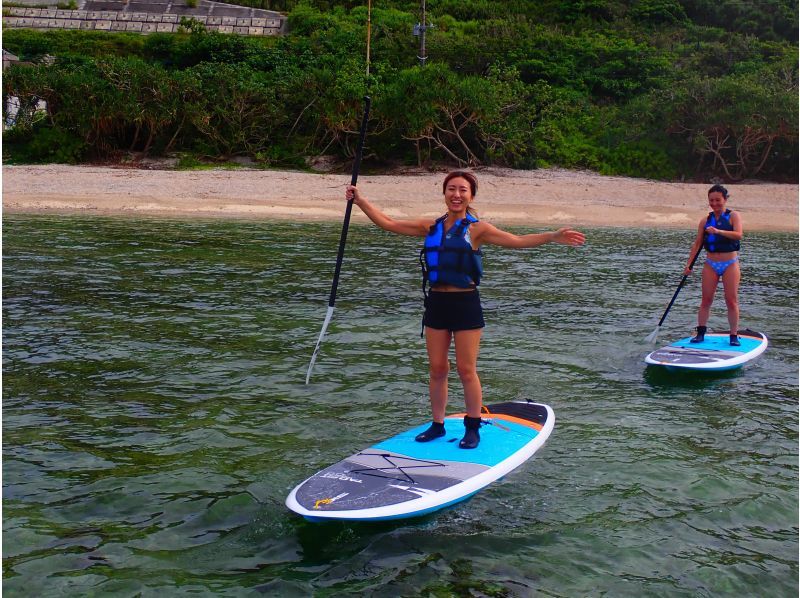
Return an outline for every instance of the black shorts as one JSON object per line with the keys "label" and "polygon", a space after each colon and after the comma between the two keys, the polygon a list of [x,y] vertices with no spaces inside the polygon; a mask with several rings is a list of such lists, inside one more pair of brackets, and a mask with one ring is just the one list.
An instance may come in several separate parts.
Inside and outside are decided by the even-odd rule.
{"label": "black shorts", "polygon": [[432,329],[439,329],[453,331],[467,330],[483,328],[485,324],[479,294],[477,290],[462,292],[439,292],[431,290],[425,301],[425,313],[423,319],[423,325]]}

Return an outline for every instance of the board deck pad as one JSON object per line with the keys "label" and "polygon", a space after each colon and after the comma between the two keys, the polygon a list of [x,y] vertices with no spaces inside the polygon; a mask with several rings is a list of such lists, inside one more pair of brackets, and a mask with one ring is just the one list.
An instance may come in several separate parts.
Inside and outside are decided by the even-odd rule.
{"label": "board deck pad", "polygon": [[744,330],[739,332],[740,346],[730,346],[728,333],[707,333],[703,342],[699,343],[691,343],[691,337],[687,337],[654,351],[646,356],[645,360],[648,364],[664,366],[675,369],[692,369],[714,371],[721,371],[740,367],[752,359],[763,353],[767,346],[768,340],[764,334],[749,330]]}
{"label": "board deck pad", "polygon": [[544,443],[554,424],[553,412],[548,406],[527,402],[510,402],[487,406],[488,412],[481,418],[487,423],[480,427],[481,442],[476,449],[460,449],[458,443],[464,434],[463,413],[445,418],[445,436],[426,443],[416,442],[414,437],[428,428],[429,422],[410,429],[359,452],[319,472],[295,488],[287,499],[287,507],[311,520],[323,519],[379,520],[416,516],[431,512],[465,499],[525,461]]}

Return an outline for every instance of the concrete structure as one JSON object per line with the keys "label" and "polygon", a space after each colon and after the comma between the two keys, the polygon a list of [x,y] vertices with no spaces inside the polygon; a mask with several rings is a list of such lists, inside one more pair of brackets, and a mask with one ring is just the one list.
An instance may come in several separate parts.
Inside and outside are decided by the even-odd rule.
{"label": "concrete structure", "polygon": [[19,62],[19,57],[3,49],[2,52],[2,70],[4,71],[9,66],[14,63]]}
{"label": "concrete structure", "polygon": [[286,17],[278,12],[233,5],[207,0],[198,0],[196,8],[189,6],[182,0],[80,0],[77,10],[62,10],[54,7],[42,8],[11,7],[3,9],[3,25],[7,27],[42,29],[76,29],[110,31],[130,31],[144,34],[154,32],[178,32],[182,17],[191,18],[203,24],[207,30],[244,35],[279,35],[285,31]]}

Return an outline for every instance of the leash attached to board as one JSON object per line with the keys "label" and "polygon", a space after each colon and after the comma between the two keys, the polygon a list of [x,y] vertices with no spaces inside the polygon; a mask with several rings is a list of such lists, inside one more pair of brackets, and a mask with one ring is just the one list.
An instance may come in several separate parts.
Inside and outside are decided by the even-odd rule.
{"label": "leash attached to board", "polygon": [[[319,338],[314,349],[308,369],[305,384],[309,384],[312,371],[326,331],[332,317],[334,309],[338,285],[343,259],[353,202],[351,199],[347,204],[340,239],[336,264],[327,311]],[[370,96],[364,96],[364,111],[362,119],[357,147],[352,170],[351,185],[356,186],[359,172],[371,103]]]}

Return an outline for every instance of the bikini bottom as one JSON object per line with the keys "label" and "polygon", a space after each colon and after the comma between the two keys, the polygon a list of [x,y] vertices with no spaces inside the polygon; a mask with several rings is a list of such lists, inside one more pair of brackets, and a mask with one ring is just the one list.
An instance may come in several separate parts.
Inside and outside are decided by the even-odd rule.
{"label": "bikini bottom", "polygon": [[725,272],[729,266],[737,262],[739,258],[738,256],[734,258],[726,261],[713,261],[709,259],[706,259],[706,263],[714,270],[719,277],[722,277]]}

